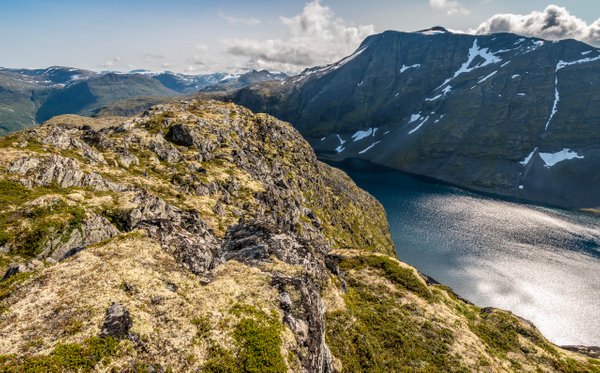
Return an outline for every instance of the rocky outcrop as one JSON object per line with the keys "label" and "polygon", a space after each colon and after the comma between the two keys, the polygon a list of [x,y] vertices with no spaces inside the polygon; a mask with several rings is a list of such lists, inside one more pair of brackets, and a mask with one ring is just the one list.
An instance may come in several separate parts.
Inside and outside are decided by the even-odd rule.
{"label": "rocky outcrop", "polygon": [[85,188],[92,188],[99,191],[119,191],[124,190],[124,187],[103,177],[95,172],[88,173],[82,170],[78,161],[74,159],[55,154],[39,157],[25,156],[11,163],[8,168],[8,172],[23,176],[22,182],[29,187],[58,185],[62,188],[80,187]]}
{"label": "rocky outcrop", "polygon": [[[288,124],[234,105],[213,101],[185,100],[155,107],[140,116],[127,119],[99,120],[60,116],[44,126],[0,140],[0,273],[5,273],[0,284],[0,371],[27,371],[40,365],[54,371],[137,370],[320,372],[373,370],[396,371],[418,366],[432,371],[481,370],[509,371],[513,363],[530,370],[563,367],[567,358],[579,369],[592,366],[581,357],[553,347],[531,325],[501,311],[481,312],[438,284],[427,283],[415,270],[396,260],[382,206],[341,172],[319,162],[309,144]],[[508,333],[509,343],[500,346],[486,339],[490,333]]]}
{"label": "rocky outcrop", "polygon": [[122,305],[118,303],[112,303],[106,311],[106,313],[100,334],[101,337],[112,337],[118,339],[123,339],[128,337],[130,329],[132,325],[132,320],[127,309]]}

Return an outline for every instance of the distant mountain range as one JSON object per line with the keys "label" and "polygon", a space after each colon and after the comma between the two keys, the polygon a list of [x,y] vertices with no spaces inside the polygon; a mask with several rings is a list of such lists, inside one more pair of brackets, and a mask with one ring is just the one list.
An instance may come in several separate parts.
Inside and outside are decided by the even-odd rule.
{"label": "distant mountain range", "polygon": [[266,112],[295,125],[324,159],[339,161],[361,158],[377,164],[433,178],[476,190],[572,208],[600,207],[600,49],[575,40],[553,42],[506,33],[478,36],[452,33],[440,27],[413,33],[389,31],[368,37],[353,54],[333,64],[311,68],[282,82],[261,82],[242,89],[230,95],[230,99],[255,111]]}
{"label": "distant mountain range", "polygon": [[135,70],[128,73],[98,72],[66,67],[51,67],[46,69],[18,69],[0,68],[0,135],[26,128],[43,122],[56,115],[65,114],[76,114],[89,116],[106,115],[129,115],[143,110],[156,103],[163,102],[169,98],[203,91],[212,92],[221,92],[243,88],[247,85],[267,80],[279,80],[287,78],[287,75],[279,73],[274,74],[266,71],[255,71],[234,75],[222,73],[199,75],[188,75],[169,72],[151,72],[143,70]]}

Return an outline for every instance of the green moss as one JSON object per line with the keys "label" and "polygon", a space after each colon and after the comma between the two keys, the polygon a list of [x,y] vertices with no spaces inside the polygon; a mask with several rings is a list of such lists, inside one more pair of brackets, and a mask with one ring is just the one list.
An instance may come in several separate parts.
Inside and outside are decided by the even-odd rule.
{"label": "green moss", "polygon": [[17,205],[22,203],[28,199],[30,195],[31,191],[20,184],[16,182],[8,180],[0,180],[0,211],[12,205]]}
{"label": "green moss", "polygon": [[507,352],[519,350],[520,346],[517,330],[515,326],[515,320],[512,320],[511,316],[504,312],[497,311],[490,314],[482,312],[481,319],[475,322],[471,323],[471,329],[486,345],[489,351],[501,356],[505,356]]}
{"label": "green moss", "polygon": [[94,337],[84,340],[83,344],[77,344],[73,343],[56,345],[52,352],[47,355],[38,355],[22,357],[10,356],[6,356],[0,357],[0,372],[43,372],[60,371],[65,372],[90,371],[100,362],[107,359],[116,354],[119,342],[115,339],[111,337],[105,338]]}
{"label": "green moss", "polygon": [[15,290],[17,286],[25,281],[32,276],[32,272],[20,272],[8,278],[7,280],[0,282],[0,301],[7,298]]}
{"label": "green moss", "polygon": [[238,359],[232,351],[223,348],[215,344],[213,344],[209,349],[209,360],[205,363],[203,367],[202,372],[209,373],[234,373],[243,371],[241,367]]}
{"label": "green moss", "polygon": [[241,349],[239,355],[240,362],[244,372],[286,372],[287,370],[284,358],[281,353],[282,342],[281,337],[282,326],[279,321],[265,314],[258,319],[252,318],[246,318],[240,321],[236,327],[234,335]]}
{"label": "green moss", "polygon": [[528,347],[519,341],[519,337],[525,338],[535,345],[550,353],[551,355],[558,356],[557,350],[542,337],[538,331],[530,327],[525,326],[518,318],[508,312],[499,310],[489,310],[485,309],[480,311],[478,319],[469,321],[469,327],[485,344],[489,352],[500,357],[505,357],[508,352],[520,352],[534,355],[536,351],[531,351]]}
{"label": "green moss", "polygon": [[346,310],[326,313],[327,324],[326,339],[332,352],[342,363],[344,372],[392,372],[409,371],[432,372],[447,372],[468,371],[461,364],[459,358],[450,352],[454,339],[452,332],[443,326],[443,322],[433,322],[428,319],[424,319],[420,309],[407,305],[400,305],[400,295],[392,293],[382,285],[369,284],[348,274],[348,290],[345,296]]}
{"label": "green moss", "polygon": [[210,334],[211,326],[209,321],[207,317],[203,316],[198,316],[192,320],[192,324],[196,326],[197,332],[196,336],[203,339],[208,337]]}
{"label": "green moss", "polygon": [[[24,213],[23,216],[31,221],[31,228],[26,229],[14,234],[14,237],[7,237],[7,240],[13,239],[13,244],[11,249],[11,253],[27,257],[33,257],[39,254],[50,239],[59,238],[61,242],[67,242],[70,238],[73,231],[77,229],[81,230],[81,226],[86,217],[85,210],[67,205],[64,201],[60,201],[44,207],[37,207]],[[18,216],[14,216],[12,220],[17,220]]]}
{"label": "green moss", "polygon": [[[287,371],[285,360],[282,354],[282,343],[281,334],[283,326],[276,313],[268,314],[256,307],[245,304],[236,304],[231,309],[232,314],[243,318],[236,325],[233,332],[236,347],[233,351],[221,347],[213,341],[208,339],[210,357],[203,367],[203,372],[261,372],[274,373]],[[199,333],[204,335],[208,334],[207,329],[208,320],[201,318],[196,318],[193,322],[199,329]]]}
{"label": "green moss", "polygon": [[379,270],[384,277],[393,283],[417,294],[426,299],[432,299],[432,293],[412,269],[401,266],[397,261],[389,257],[381,255],[369,255],[367,256],[358,256],[344,259],[340,264],[340,267],[345,270],[353,269],[360,270],[368,267]]}

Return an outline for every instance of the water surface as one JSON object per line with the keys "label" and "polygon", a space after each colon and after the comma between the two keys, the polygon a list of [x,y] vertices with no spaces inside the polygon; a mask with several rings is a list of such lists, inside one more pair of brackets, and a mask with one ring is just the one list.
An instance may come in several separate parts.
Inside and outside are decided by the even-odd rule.
{"label": "water surface", "polygon": [[348,171],[356,183],[376,197],[385,207],[399,258],[440,282],[453,288],[455,292],[480,306],[491,306],[507,309],[533,322],[547,338],[559,345],[571,344],[600,345],[600,217],[588,214],[504,201],[421,179],[394,171],[374,172]]}

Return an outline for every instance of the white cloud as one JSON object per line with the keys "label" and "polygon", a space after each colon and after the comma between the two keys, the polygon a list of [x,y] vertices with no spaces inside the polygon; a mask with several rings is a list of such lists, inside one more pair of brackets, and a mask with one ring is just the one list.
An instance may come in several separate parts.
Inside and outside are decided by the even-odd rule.
{"label": "white cloud", "polygon": [[455,0],[429,0],[430,5],[433,9],[437,10],[444,11],[449,15],[460,14],[468,14],[471,12],[463,6],[459,1]]}
{"label": "white cloud", "polygon": [[600,19],[588,25],[585,21],[569,13],[566,8],[555,5],[548,5],[544,11],[535,11],[529,14],[524,15],[518,14],[498,14],[493,16],[488,20],[482,23],[475,29],[470,31],[473,33],[482,34],[501,32],[510,32],[526,36],[533,36],[553,40],[572,38],[596,45],[600,45]]}
{"label": "white cloud", "polygon": [[100,65],[100,67],[111,68],[121,65],[122,61],[123,60],[119,57],[113,57],[113,58],[107,61]]}
{"label": "white cloud", "polygon": [[256,26],[261,24],[261,21],[255,18],[240,18],[229,16],[221,12],[219,12],[219,16],[223,19],[227,21],[230,25],[237,25],[239,24],[247,26]]}
{"label": "white cloud", "polygon": [[160,60],[164,59],[164,56],[161,54],[146,53],[142,56],[143,58],[143,62],[148,63],[153,63]]}
{"label": "white cloud", "polygon": [[351,53],[365,37],[375,32],[374,26],[370,25],[353,26],[335,15],[331,8],[321,4],[320,0],[313,0],[306,4],[302,13],[290,18],[280,16],[280,22],[289,30],[289,37],[265,40],[237,39],[225,41],[227,52],[234,56],[248,58],[247,68],[265,69],[289,72],[297,72],[306,67],[333,62]]}

